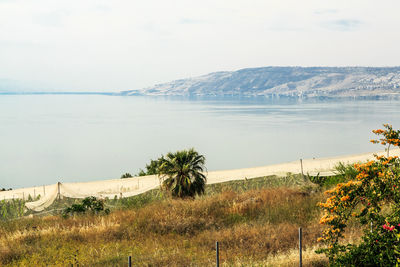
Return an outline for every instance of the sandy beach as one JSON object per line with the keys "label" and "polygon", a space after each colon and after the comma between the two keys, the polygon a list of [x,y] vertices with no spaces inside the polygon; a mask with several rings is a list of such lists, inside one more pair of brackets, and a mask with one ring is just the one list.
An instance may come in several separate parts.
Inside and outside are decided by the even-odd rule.
{"label": "sandy beach", "polygon": [[[155,175],[122,179],[115,179],[89,182],[69,183],[62,183],[37,187],[15,189],[15,190],[0,192],[0,200],[17,198],[22,199],[27,199],[29,195],[32,197],[40,195],[40,200],[26,203],[27,208],[37,211],[41,211],[52,204],[54,200],[58,197],[83,198],[89,196],[94,196],[102,198],[127,197],[137,195],[158,187],[159,185],[159,178]],[[335,166],[340,162],[350,164],[374,159],[374,154],[381,155],[386,155],[385,151],[374,152],[325,158],[301,159],[296,161],[259,167],[216,171],[211,171],[207,173],[207,183],[212,184],[236,180],[240,180],[272,175],[284,176],[288,173],[301,173],[303,167],[303,173],[313,175],[319,174],[324,176],[333,175]],[[395,149],[390,151],[390,156],[400,156],[400,149]]]}

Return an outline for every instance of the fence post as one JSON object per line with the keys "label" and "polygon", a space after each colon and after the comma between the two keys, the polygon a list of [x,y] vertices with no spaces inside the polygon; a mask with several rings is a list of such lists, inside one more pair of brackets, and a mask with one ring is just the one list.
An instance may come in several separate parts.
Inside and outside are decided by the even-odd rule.
{"label": "fence post", "polygon": [[60,200],[61,199],[60,188],[61,183],[59,181],[57,184],[58,196],[58,200]]}
{"label": "fence post", "polygon": [[301,173],[303,178],[304,178],[303,165],[302,159],[300,159],[301,169]]}
{"label": "fence post", "polygon": [[131,256],[128,256],[128,267],[131,267],[132,265]]}
{"label": "fence post", "polygon": [[302,267],[302,229],[300,226],[299,231],[299,266]]}
{"label": "fence post", "polygon": [[43,193],[44,197],[46,193],[45,190],[45,185],[43,185]]}
{"label": "fence post", "polygon": [[77,249],[75,255],[74,253],[74,257],[75,265],[78,267],[79,267],[78,259],[77,258],[78,251]]}
{"label": "fence post", "polygon": [[216,245],[216,266],[219,267],[219,243],[217,240]]}

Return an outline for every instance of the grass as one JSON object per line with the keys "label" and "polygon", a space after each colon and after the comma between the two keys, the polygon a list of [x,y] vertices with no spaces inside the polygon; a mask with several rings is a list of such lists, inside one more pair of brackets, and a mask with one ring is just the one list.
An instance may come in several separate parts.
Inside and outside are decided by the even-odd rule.
{"label": "grass", "polygon": [[[60,216],[35,217],[4,222],[0,222],[0,265],[9,266],[46,266],[78,264],[82,266],[126,266],[128,254],[132,256],[134,266],[215,266],[215,240],[220,242],[221,266],[290,266],[298,264],[297,259],[298,226],[303,228],[303,241],[305,248],[304,266],[324,266],[327,262],[324,257],[313,252],[318,245],[316,240],[322,230],[318,223],[320,212],[316,205],[323,197],[320,188],[298,175],[289,175],[283,179],[274,176],[209,185],[204,196],[191,200],[172,199],[156,189],[130,198],[109,200],[105,203],[114,209],[108,216],[91,215],[77,216],[65,219]],[[58,207],[76,200],[66,199],[54,205]]]}
{"label": "grass", "polygon": [[[229,191],[238,192],[238,193],[250,190],[268,188],[274,188],[283,187],[294,188],[294,187],[302,189],[304,191],[309,191],[316,188],[316,185],[307,180],[302,179],[302,175],[288,173],[286,177],[279,177],[274,175],[250,179],[233,181],[208,185],[206,186],[205,197],[207,197],[224,192]],[[127,198],[118,199],[116,198],[107,200],[108,207],[122,209],[140,208],[148,204],[168,199],[168,195],[158,189],[154,189],[139,195]]]}

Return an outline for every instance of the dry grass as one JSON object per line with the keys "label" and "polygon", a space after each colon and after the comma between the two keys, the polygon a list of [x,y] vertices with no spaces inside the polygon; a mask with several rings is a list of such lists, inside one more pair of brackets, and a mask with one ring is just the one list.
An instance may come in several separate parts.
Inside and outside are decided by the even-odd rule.
{"label": "dry grass", "polygon": [[318,223],[319,211],[315,204],[322,198],[320,193],[309,194],[293,188],[274,188],[272,189],[259,189],[240,192],[227,191],[210,195],[193,200],[183,200],[167,199],[148,204],[140,208],[115,211],[107,216],[83,216],[66,219],[56,216],[18,220],[0,224],[0,265],[17,266],[64,266],[78,263],[82,266],[125,266],[128,255],[132,255],[134,266],[213,266],[215,255],[215,240],[220,242],[222,266],[291,266],[296,264],[297,257],[298,227],[303,227],[305,252],[304,266],[320,266],[326,264],[324,257],[313,253],[321,229]]}

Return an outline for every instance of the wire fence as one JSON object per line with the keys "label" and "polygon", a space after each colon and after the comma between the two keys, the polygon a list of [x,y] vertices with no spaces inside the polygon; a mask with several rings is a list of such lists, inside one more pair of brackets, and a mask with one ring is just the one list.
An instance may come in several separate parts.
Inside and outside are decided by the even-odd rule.
{"label": "wire fence", "polygon": [[[181,253],[168,251],[170,252],[160,252],[156,255],[151,255],[133,254],[125,256],[115,261],[113,261],[111,265],[124,266],[132,267],[133,266],[166,266],[170,265],[169,263],[179,264],[179,262],[176,262],[177,256],[182,256]],[[182,261],[183,266],[213,266],[220,267],[222,262],[221,259],[221,255],[225,252],[223,246],[222,248],[220,242],[216,241],[215,244],[215,249],[206,255],[198,256],[200,255],[189,255],[185,258],[186,262],[184,264]],[[298,266],[301,267],[303,266],[303,229],[299,227],[298,232]],[[70,266],[73,267],[84,266],[79,261],[78,254],[78,250],[75,254],[71,255],[70,260]],[[95,262],[92,266],[100,266],[106,264],[103,262]]]}

